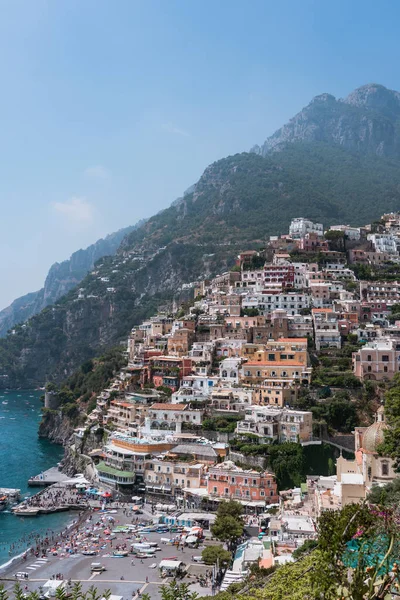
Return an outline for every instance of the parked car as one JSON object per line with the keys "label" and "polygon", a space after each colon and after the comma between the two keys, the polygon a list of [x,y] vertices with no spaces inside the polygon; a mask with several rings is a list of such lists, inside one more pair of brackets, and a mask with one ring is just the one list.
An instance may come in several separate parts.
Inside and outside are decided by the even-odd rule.
{"label": "parked car", "polygon": [[100,563],[96,562],[92,562],[94,563],[91,563],[91,571],[94,572],[102,572],[106,570],[106,567]]}

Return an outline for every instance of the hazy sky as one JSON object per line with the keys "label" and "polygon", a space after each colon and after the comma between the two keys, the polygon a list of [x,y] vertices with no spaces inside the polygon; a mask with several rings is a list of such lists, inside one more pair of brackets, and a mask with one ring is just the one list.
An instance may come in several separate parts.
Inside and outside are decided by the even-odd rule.
{"label": "hazy sky", "polygon": [[399,1],[251,0],[0,0],[0,195],[2,224],[0,239],[0,309],[19,295],[40,288],[50,265],[104,235],[166,207],[200,176],[210,162],[261,142],[316,95],[327,91],[341,98],[360,85],[373,81],[400,90],[400,40],[398,30],[400,11]]}

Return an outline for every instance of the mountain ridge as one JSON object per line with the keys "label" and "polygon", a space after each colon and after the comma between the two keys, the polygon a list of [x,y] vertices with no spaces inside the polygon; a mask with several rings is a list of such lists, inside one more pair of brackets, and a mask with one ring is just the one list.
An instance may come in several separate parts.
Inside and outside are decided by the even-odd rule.
{"label": "mountain ridge", "polygon": [[61,262],[55,262],[49,270],[42,288],[34,292],[30,292],[14,300],[11,304],[0,311],[0,337],[4,337],[16,324],[21,323],[32,317],[67,293],[81,281],[97,260],[108,254],[114,254],[118,249],[123,238],[133,229],[142,225],[145,220],[141,220],[135,225],[123,228],[100,239],[86,248],[76,251],[67,259]]}
{"label": "mountain ridge", "polygon": [[[124,341],[132,327],[155,312],[160,304],[169,307],[187,297],[187,286],[197,280],[207,278],[232,266],[238,251],[265,245],[269,235],[286,232],[291,218],[305,215],[326,225],[345,223],[360,225],[376,220],[384,211],[400,210],[400,158],[371,151],[372,146],[365,145],[348,147],[330,138],[323,141],[294,138],[279,147],[279,152],[243,153],[222,159],[208,166],[199,180],[181,199],[152,217],[135,230],[125,235],[116,254],[102,258],[82,281],[54,304],[16,328],[15,334],[0,340],[0,387],[42,386],[48,376],[57,382],[70,375],[80,364],[108,347]],[[347,103],[348,115],[355,114],[354,130],[360,122],[359,108]],[[325,97],[314,102],[317,107],[332,103],[336,112],[338,101]],[[365,102],[360,92],[353,97],[352,102]],[[379,122],[387,122],[386,103]],[[330,108],[325,117],[327,122],[331,122],[332,112]],[[375,106],[368,111],[368,119],[377,110]],[[310,127],[314,125],[315,113],[311,116]]]}
{"label": "mountain ridge", "polygon": [[325,142],[343,146],[348,149],[395,158],[400,158],[400,93],[386,88],[379,84],[368,84],[358,88],[349,94],[346,98],[337,100],[333,95],[326,93],[314,97],[311,102],[267,139],[261,146],[255,145],[250,151],[265,156],[272,151],[280,151],[289,143],[305,141]]}

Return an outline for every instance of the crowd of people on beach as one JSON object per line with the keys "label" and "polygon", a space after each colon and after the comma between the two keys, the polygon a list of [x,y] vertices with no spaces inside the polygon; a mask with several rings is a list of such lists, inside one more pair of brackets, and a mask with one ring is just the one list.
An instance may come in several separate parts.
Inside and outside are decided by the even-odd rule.
{"label": "crowd of people on beach", "polygon": [[31,507],[47,509],[58,508],[62,506],[81,505],[88,505],[88,502],[85,496],[81,494],[78,490],[72,487],[69,487],[64,484],[55,484],[33,496],[24,500],[24,502],[18,507]]}

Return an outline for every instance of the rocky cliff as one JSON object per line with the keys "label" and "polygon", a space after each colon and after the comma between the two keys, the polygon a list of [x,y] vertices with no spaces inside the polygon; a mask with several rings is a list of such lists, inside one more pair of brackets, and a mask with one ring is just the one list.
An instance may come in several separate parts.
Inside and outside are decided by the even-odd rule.
{"label": "rocky cliff", "polygon": [[322,142],[339,145],[349,150],[389,157],[400,158],[400,93],[376,84],[368,84],[357,89],[344,99],[337,99],[329,94],[323,94],[316,97],[301,111],[285,125],[266,140],[262,146],[256,146],[251,150],[264,156],[273,151],[281,151],[288,143],[301,142]]}

